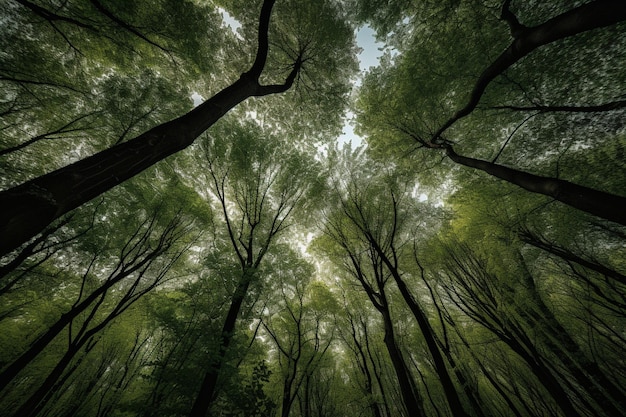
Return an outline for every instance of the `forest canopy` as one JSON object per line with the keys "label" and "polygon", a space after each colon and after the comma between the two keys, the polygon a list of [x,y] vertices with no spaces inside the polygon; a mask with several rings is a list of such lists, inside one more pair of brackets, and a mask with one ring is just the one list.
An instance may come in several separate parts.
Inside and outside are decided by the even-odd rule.
{"label": "forest canopy", "polygon": [[[0,6],[0,415],[15,417],[111,416],[450,417],[626,417],[626,3],[619,0],[544,1],[494,0],[151,0],[4,0]],[[360,70],[357,33],[371,28],[382,47],[378,65]],[[363,142],[355,146],[338,141],[349,122]]]}

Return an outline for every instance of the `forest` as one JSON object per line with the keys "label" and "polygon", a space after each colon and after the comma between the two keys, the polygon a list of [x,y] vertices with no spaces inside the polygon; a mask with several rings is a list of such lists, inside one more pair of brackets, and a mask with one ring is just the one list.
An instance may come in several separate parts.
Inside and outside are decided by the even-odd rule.
{"label": "forest", "polygon": [[[626,417],[626,1],[612,0],[0,0],[0,416],[13,417]],[[360,69],[357,33],[365,27],[374,31],[381,56],[376,66]],[[337,139],[351,125],[361,141],[346,144]]]}

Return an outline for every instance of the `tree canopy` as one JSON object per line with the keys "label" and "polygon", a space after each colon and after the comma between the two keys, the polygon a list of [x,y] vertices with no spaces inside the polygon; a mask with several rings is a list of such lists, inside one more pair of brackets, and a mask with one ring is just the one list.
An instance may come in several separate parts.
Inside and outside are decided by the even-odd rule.
{"label": "tree canopy", "polygon": [[[626,417],[626,162],[626,3],[620,0],[540,1],[496,0],[339,0],[164,0],[127,2],[107,0],[4,0],[0,10],[0,414],[15,417],[113,416],[450,417]],[[370,28],[382,46],[378,65],[359,71],[358,32]],[[363,143],[339,145],[339,136],[350,122]]]}

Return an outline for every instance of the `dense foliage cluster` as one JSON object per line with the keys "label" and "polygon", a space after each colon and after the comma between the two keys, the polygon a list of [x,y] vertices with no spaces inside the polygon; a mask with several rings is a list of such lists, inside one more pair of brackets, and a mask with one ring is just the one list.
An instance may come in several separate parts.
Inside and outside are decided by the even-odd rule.
{"label": "dense foliage cluster", "polygon": [[[112,416],[451,417],[626,417],[626,99],[626,5],[623,1],[411,0],[169,0],[135,1],[89,0],[4,0],[0,6],[0,415],[18,417]],[[366,24],[385,46],[379,65],[359,74],[355,34]],[[336,144],[348,110],[364,143],[356,148]]]}

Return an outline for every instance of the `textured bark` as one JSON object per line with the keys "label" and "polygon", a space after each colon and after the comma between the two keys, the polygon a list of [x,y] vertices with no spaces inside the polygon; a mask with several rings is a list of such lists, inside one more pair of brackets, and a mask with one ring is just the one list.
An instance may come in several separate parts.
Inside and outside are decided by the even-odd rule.
{"label": "textured bark", "polygon": [[446,145],[447,154],[454,162],[471,168],[475,168],[532,192],[545,195],[579,210],[626,226],[626,197],[608,193],[575,184],[561,179],[539,176],[483,160],[458,155],[451,146]]}
{"label": "textured bark", "polygon": [[167,157],[188,147],[205,131],[235,106],[250,97],[281,93],[289,89],[293,83],[301,65],[301,59],[297,59],[284,84],[276,85],[260,85],[259,79],[267,58],[269,21],[274,0],[266,0],[261,11],[257,57],[252,67],[235,82],[183,116],[160,125],[127,142],[119,144],[80,161],[52,172],[0,193],[0,255],[9,252],[40,232],[53,220],[87,202],[117,185],[131,178]]}

